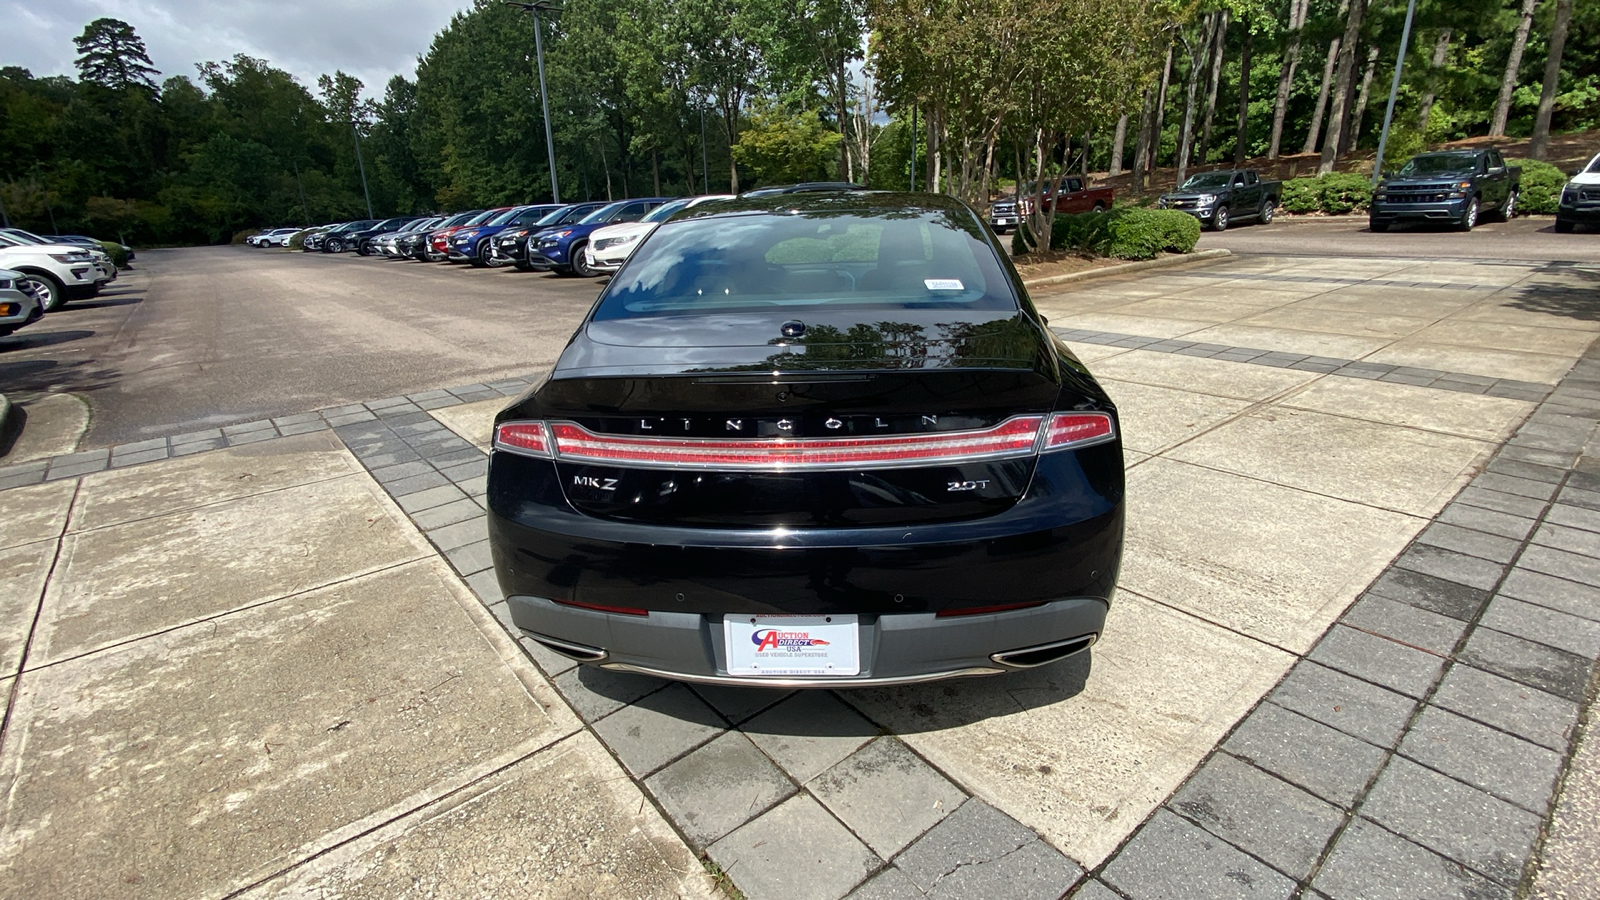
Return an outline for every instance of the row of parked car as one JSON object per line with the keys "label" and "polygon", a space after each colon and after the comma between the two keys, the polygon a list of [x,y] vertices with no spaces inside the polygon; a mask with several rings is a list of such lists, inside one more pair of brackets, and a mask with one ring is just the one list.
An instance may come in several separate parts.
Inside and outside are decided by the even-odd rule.
{"label": "row of parked car", "polygon": [[[679,212],[702,203],[734,198],[730,193],[680,198],[657,197],[567,204],[533,204],[466,211],[448,215],[408,216],[332,224],[310,229],[271,229],[248,237],[245,243],[260,247],[299,247],[306,252],[340,253],[352,251],[364,256],[437,262],[466,262],[476,267],[513,267],[525,271],[550,271],[567,275],[596,276],[616,271],[654,227]],[[744,193],[744,197],[831,190],[861,190],[859,185],[832,182],[777,186]]]}
{"label": "row of parked car", "polygon": [[[71,300],[92,297],[117,277],[117,268],[99,240],[81,235],[38,235],[19,228],[0,228],[0,337],[36,321]],[[133,256],[131,249],[124,248],[128,258]]]}

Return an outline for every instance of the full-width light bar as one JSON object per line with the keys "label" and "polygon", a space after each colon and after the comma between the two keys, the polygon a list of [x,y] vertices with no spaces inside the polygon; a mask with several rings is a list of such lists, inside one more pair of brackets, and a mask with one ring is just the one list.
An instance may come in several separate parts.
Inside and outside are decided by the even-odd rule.
{"label": "full-width light bar", "polygon": [[1101,443],[1115,437],[1115,424],[1106,413],[1058,413],[1047,416],[1033,415],[1013,417],[987,429],[933,434],[834,438],[709,439],[645,437],[597,434],[573,422],[506,422],[496,428],[496,448],[529,456],[553,457],[572,462],[643,468],[685,468],[761,470],[877,468],[945,464],[1016,457]]}

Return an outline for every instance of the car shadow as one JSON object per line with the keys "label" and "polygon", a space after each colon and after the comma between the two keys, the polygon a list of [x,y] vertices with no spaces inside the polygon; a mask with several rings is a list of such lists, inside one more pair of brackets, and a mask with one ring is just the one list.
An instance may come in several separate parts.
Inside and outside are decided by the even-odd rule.
{"label": "car shadow", "polygon": [[65,309],[94,309],[114,307],[136,304],[144,302],[144,295],[137,293],[131,293],[127,296],[117,297],[103,292],[99,297],[91,300],[80,300],[71,302]]}
{"label": "car shadow", "polygon": [[65,331],[41,332],[36,330],[0,338],[0,352],[30,349],[55,345],[83,339],[93,336],[97,332],[87,329],[78,329]]}
{"label": "car shadow", "polygon": [[[1092,648],[1048,665],[998,675],[957,678],[923,684],[880,688],[841,688],[830,691],[855,711],[846,710],[833,703],[797,703],[785,708],[784,715],[764,716],[759,713],[797,695],[821,690],[796,691],[741,685],[690,685],[694,692],[738,724],[760,716],[760,732],[801,737],[873,737],[882,733],[913,734],[950,729],[1044,707],[1075,698],[1085,689],[1092,669]],[[582,689],[616,703],[631,704],[673,683],[669,680],[580,666],[574,674]],[[657,711],[667,715],[674,714],[663,707]]]}
{"label": "car shadow", "polygon": [[[0,361],[0,385],[4,385],[6,392],[14,401],[30,393],[42,393],[51,391],[80,393],[98,390],[116,384],[121,374],[120,370],[96,367],[93,360],[67,363],[46,359]],[[0,348],[4,348],[8,339],[0,339]]]}
{"label": "car shadow", "polygon": [[[1562,261],[1554,261],[1539,266],[1531,279],[1508,289],[1511,299],[1508,305],[1516,309],[1580,321],[1600,321],[1600,268]],[[1540,283],[1537,277],[1542,274],[1559,275],[1564,283]]]}

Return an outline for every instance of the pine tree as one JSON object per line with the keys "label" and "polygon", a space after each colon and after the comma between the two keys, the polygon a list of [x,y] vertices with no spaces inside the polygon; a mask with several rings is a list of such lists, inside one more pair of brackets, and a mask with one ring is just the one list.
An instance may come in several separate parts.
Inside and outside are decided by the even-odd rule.
{"label": "pine tree", "polygon": [[129,23],[113,18],[99,18],[88,24],[81,35],[73,40],[79,53],[76,63],[82,80],[96,83],[112,89],[122,89],[138,86],[154,91],[156,87],[153,76],[161,73],[154,68],[142,40]]}

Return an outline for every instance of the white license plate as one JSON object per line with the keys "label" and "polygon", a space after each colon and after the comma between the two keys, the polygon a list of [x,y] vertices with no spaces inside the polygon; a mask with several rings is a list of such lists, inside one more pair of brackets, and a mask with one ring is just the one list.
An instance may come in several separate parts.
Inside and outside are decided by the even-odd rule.
{"label": "white license plate", "polygon": [[997,225],[1009,225],[1017,223],[1015,219],[1008,217],[998,217],[995,221]]}
{"label": "white license plate", "polygon": [[858,617],[854,615],[827,616],[728,616],[723,620],[729,674],[737,676],[854,676],[860,673],[858,626]]}

